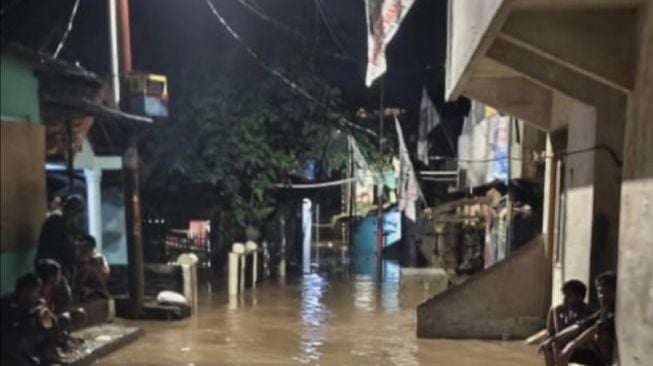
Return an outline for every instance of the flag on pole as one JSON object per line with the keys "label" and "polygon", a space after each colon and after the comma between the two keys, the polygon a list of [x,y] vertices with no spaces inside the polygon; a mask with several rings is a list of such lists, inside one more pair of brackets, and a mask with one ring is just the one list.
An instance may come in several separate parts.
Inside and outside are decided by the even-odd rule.
{"label": "flag on pole", "polygon": [[365,0],[368,35],[368,62],[366,78],[366,86],[369,87],[380,76],[384,74],[387,68],[385,53],[385,49],[396,33],[401,23],[414,2],[414,0]]}
{"label": "flag on pole", "polygon": [[440,118],[428,94],[426,87],[423,88],[420,110],[418,129],[417,154],[417,158],[425,164],[429,165],[430,142],[428,136],[433,129],[440,123]]}
{"label": "flag on pole", "polygon": [[416,203],[418,199],[424,199],[416,177],[410,157],[404,141],[402,130],[398,119],[395,116],[395,123],[399,145],[399,158],[400,162],[399,187],[398,191],[399,195],[399,210],[404,212],[405,216],[410,220],[415,222],[417,218],[417,205]]}

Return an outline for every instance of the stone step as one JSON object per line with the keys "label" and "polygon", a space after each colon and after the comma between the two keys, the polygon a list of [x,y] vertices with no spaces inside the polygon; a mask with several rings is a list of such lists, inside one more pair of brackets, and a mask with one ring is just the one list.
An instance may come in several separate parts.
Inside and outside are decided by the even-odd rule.
{"label": "stone step", "polygon": [[67,366],[84,366],[92,364],[102,357],[134,341],[143,335],[144,331],[140,328],[127,326],[119,324],[104,324],[87,327],[73,333],[73,336],[84,340],[83,344],[73,352],[72,356],[60,363]]}

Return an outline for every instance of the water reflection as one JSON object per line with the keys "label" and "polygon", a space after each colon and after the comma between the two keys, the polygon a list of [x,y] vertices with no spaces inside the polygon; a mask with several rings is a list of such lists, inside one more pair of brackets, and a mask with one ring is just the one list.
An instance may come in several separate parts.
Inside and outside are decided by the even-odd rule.
{"label": "water reflection", "polygon": [[302,285],[300,317],[301,317],[301,339],[300,343],[301,355],[295,359],[302,363],[310,363],[311,361],[318,360],[322,354],[320,350],[324,343],[326,332],[328,316],[328,310],[323,302],[323,298],[328,287],[328,282],[323,278],[317,274],[308,274],[303,276]]}
{"label": "water reflection", "polygon": [[[415,336],[415,306],[429,295],[421,289],[401,288],[399,284],[400,266],[393,261],[378,262],[372,257],[373,267],[366,262],[349,277],[343,277],[312,274],[300,277],[288,277],[284,285],[275,281],[262,284],[255,290],[248,290],[240,296],[228,297],[225,285],[217,285],[201,297],[201,306],[196,318],[178,322],[140,322],[147,335],[143,339],[99,362],[105,365],[129,364],[148,365],[210,365],[215,364],[238,365],[398,365],[413,366],[422,364],[506,366],[505,358],[487,358],[498,349],[496,345],[480,346],[476,343],[470,347],[483,358],[474,358],[467,349],[469,344],[440,343],[434,347],[432,341],[418,340]],[[537,364],[523,354],[515,358],[520,366]],[[527,349],[528,355],[535,352]]]}

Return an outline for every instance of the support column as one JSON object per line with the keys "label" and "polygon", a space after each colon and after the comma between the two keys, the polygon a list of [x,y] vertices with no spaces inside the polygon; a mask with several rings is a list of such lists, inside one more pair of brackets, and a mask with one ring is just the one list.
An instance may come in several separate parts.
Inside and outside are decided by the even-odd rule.
{"label": "support column", "polygon": [[102,224],[102,202],[101,189],[102,171],[94,169],[85,169],[84,173],[86,181],[87,209],[89,228],[89,233],[95,238],[97,245],[97,249],[100,253],[103,247],[102,242],[102,235],[103,231]]}
{"label": "support column", "polygon": [[616,319],[620,366],[640,366],[653,364],[653,333],[650,328],[653,323],[653,293],[651,285],[653,281],[653,196],[653,102],[653,24],[653,4],[648,4],[641,16],[641,21],[639,62],[635,90],[629,101],[629,110],[625,131],[623,175],[623,183],[621,187],[621,198]]}

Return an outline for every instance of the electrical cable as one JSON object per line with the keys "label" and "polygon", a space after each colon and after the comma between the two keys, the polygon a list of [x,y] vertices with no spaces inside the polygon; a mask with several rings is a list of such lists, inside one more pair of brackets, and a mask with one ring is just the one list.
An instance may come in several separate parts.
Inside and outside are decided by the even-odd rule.
{"label": "electrical cable", "polygon": [[77,14],[80,2],[80,0],[75,0],[69,19],[66,29],[53,55],[53,58],[57,58],[65,43],[73,27],[73,24]]}
{"label": "electrical cable", "polygon": [[[264,62],[252,48],[247,45],[244,41],[229,25],[221,14],[217,10],[211,0],[205,0],[205,1],[212,12],[222,25],[233,38],[241,44],[241,45],[253,59],[257,62],[260,67],[280,80],[284,84],[303,97],[312,102],[320,106],[324,107],[324,104],[318,100],[297,84],[289,79],[279,71],[268,65]],[[340,125],[376,136],[375,132],[354,123],[342,116],[338,121]]]}
{"label": "electrical cable", "polygon": [[[245,0],[237,0],[242,6],[262,20],[267,22],[271,24],[282,31],[287,33],[291,35],[299,40],[303,42],[309,42],[308,38],[304,35],[296,30],[286,25],[282,22],[267,14],[259,8],[254,6],[250,3]],[[322,50],[321,51],[323,54],[339,60],[352,62],[357,60],[348,54],[345,55]]]}
{"label": "electrical cable", "polygon": [[[605,145],[596,145],[594,146],[577,150],[565,151],[551,155],[542,156],[543,159],[571,156],[597,150],[603,150],[607,152],[615,163],[616,164],[621,167],[622,166],[622,162],[611,148]],[[439,156],[430,156],[429,160],[450,160],[465,163],[485,163],[504,160],[521,161],[525,159],[522,157],[502,157],[482,159],[460,159],[455,157]]]}
{"label": "electrical cable", "polygon": [[211,0],[205,0],[205,1],[215,16],[232,37],[240,43],[250,56],[256,60],[260,67],[272,74],[296,92],[311,101],[319,104],[318,100],[316,99],[306,91],[277,70],[264,63],[255,51],[245,43],[242,39],[231,27],[217,10]]}
{"label": "electrical cable", "polygon": [[353,58],[346,50],[336,35],[331,26],[328,20],[322,4],[321,0],[314,0],[317,8],[329,33],[333,41],[343,54]]}

